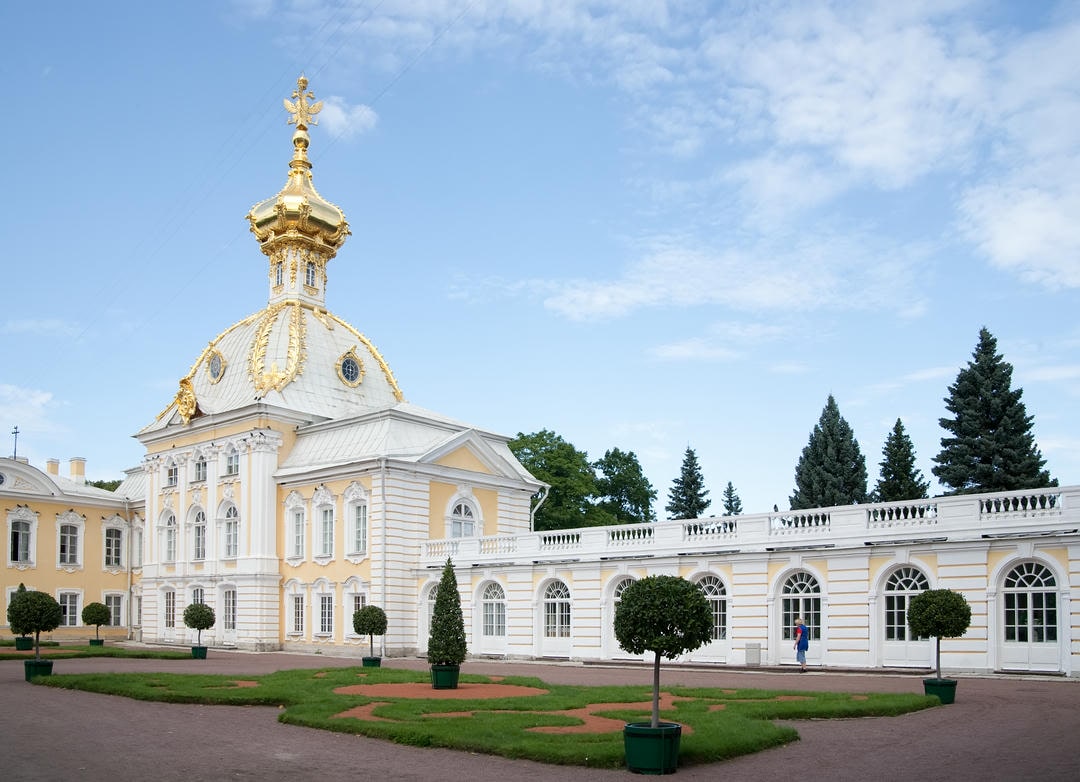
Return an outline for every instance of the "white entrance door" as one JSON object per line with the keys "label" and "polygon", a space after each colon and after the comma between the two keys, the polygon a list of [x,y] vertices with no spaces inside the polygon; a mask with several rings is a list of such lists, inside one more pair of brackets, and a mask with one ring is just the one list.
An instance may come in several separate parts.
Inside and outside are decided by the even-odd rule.
{"label": "white entrance door", "polygon": [[882,653],[882,663],[884,667],[905,667],[928,668],[932,666],[932,642],[928,639],[913,638],[907,625],[907,612],[911,598],[928,589],[929,583],[925,575],[915,567],[901,567],[892,573],[886,581],[884,593],[884,637]]}
{"label": "white entrance door", "polygon": [[797,664],[795,644],[795,620],[802,617],[809,633],[809,648],[806,655],[808,665],[821,665],[823,657],[822,642],[822,604],[819,585],[814,575],[801,571],[790,576],[784,585],[781,606],[781,618],[782,626],[779,664]]}
{"label": "white entrance door", "polygon": [[1056,672],[1060,670],[1060,635],[1058,623],[1058,598],[1055,578],[1048,568],[1038,563],[1028,562],[1017,566],[1007,574],[1003,587],[1003,635],[1000,652],[1001,668],[1008,670],[1018,670]]}

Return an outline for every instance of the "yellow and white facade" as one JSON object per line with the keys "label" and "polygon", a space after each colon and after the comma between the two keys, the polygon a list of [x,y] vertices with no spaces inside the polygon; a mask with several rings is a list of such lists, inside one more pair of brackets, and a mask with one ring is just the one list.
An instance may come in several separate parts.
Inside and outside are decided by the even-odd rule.
{"label": "yellow and white facade", "polygon": [[[859,668],[930,667],[930,641],[910,638],[905,623],[907,601],[923,589],[947,587],[962,592],[973,605],[973,625],[964,638],[943,644],[943,664],[958,671],[1027,670],[1080,675],[1080,487],[552,532],[534,532],[530,514],[546,487],[523,468],[507,446],[507,439],[406,402],[388,363],[366,337],[325,307],[329,264],[350,234],[343,212],[315,191],[308,158],[309,130],[321,108],[302,77],[287,107],[295,130],[286,186],[251,209],[247,219],[267,261],[268,305],[215,336],[193,362],[169,405],[137,435],[147,454],[113,496],[9,460],[0,461],[0,495],[9,525],[9,554],[2,584],[6,596],[20,581],[58,595],[77,588],[84,601],[118,595],[125,631],[145,641],[186,644],[195,636],[182,625],[183,607],[196,600],[214,606],[218,625],[201,637],[211,644],[255,650],[314,650],[361,655],[368,642],[352,633],[352,612],[369,602],[387,610],[390,630],[379,642],[383,655],[423,653],[434,587],[447,557],[456,565],[471,653],[504,658],[623,659],[610,628],[620,592],[634,579],[661,573],[685,576],[699,585],[714,607],[714,641],[686,658],[720,664],[784,664],[795,660],[790,637],[795,616],[804,616],[811,630],[810,663]],[[82,567],[52,561],[71,525],[82,531]],[[119,529],[126,557],[119,567],[106,564],[104,533]],[[36,552],[21,561],[12,524],[33,521],[27,544]]]}

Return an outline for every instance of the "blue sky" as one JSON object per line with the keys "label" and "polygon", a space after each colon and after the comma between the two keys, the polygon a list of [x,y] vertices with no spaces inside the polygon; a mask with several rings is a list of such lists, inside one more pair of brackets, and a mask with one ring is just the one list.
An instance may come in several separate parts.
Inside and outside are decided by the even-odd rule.
{"label": "blue sky", "polygon": [[1080,293],[1080,6],[1047,2],[684,2],[239,0],[235,2],[4,4],[0,24],[9,34],[0,62],[9,97],[5,142],[4,308],[0,315],[0,428],[8,455],[18,425],[18,453],[35,463],[84,455],[91,479],[119,477],[142,458],[133,434],[159,414],[207,341],[266,302],[265,262],[243,219],[251,205],[282,188],[292,147],[283,104],[301,70],[326,106],[311,134],[315,184],[345,210],[354,234],[329,266],[328,305],[378,345],[409,401],[499,433],[553,429],[595,459],[612,447],[635,451],[664,504],[687,446],[696,449],[717,514],[724,485],[731,480],[749,513],[787,506],[796,462],[831,392],[856,433],[874,486],[884,438],[900,416],[927,478],[942,435],[943,398],[986,325],[1013,367],[1049,471],[1066,485],[1080,482],[1080,325],[1075,315]]}

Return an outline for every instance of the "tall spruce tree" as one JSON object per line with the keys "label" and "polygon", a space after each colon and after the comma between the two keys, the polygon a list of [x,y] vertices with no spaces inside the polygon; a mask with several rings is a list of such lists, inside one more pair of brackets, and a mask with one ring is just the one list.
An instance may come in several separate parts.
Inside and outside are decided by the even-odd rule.
{"label": "tall spruce tree", "polygon": [[850,426],[841,415],[834,397],[830,393],[818,423],[813,430],[798,462],[795,473],[795,489],[790,499],[792,510],[862,503],[867,500],[867,472],[864,458]]}
{"label": "tall spruce tree", "polygon": [[731,481],[729,481],[726,486],[722,495],[722,502],[724,510],[723,516],[740,515],[743,511],[742,503]]}
{"label": "tall spruce tree", "polygon": [[942,448],[934,460],[933,474],[955,494],[1040,488],[1057,484],[1043,468],[1045,461],[1035,443],[1032,431],[1033,416],[1028,416],[1021,398],[1023,389],[1011,389],[1012,366],[997,351],[997,341],[984,326],[971,360],[958,374],[945,399],[946,407],[953,417],[939,419],[939,424],[950,434],[941,440]]}
{"label": "tall spruce tree", "polygon": [[709,492],[703,488],[704,482],[700,466],[695,451],[688,446],[685,453],[680,475],[674,482],[669,492],[669,501],[665,508],[671,519],[690,519],[699,518],[712,502],[706,498]]}
{"label": "tall spruce tree", "polygon": [[929,482],[915,466],[916,461],[914,447],[899,417],[893,428],[887,437],[882,451],[883,459],[880,463],[879,479],[873,493],[873,500],[880,502],[889,502],[923,498],[927,497]]}

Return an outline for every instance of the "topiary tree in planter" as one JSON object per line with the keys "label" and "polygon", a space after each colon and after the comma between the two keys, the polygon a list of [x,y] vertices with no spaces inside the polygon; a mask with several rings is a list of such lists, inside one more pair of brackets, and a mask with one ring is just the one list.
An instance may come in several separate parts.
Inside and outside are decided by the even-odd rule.
{"label": "topiary tree in planter", "polygon": [[368,605],[354,612],[353,619],[354,631],[360,635],[368,635],[370,644],[370,656],[363,658],[363,665],[367,667],[380,667],[380,658],[374,654],[374,635],[381,636],[385,634],[388,624],[386,613],[380,607],[373,605]]}
{"label": "topiary tree in planter", "polygon": [[665,575],[647,576],[623,590],[614,618],[614,631],[620,647],[634,655],[654,651],[652,712],[650,724],[630,723],[623,729],[629,770],[644,773],[675,773],[682,727],[676,723],[659,723],[660,670],[661,658],[674,659],[685,652],[695,650],[712,639],[713,617],[708,601],[697,586],[680,577]]}
{"label": "topiary tree in planter", "polygon": [[10,603],[8,615],[10,623],[24,633],[33,633],[35,641],[35,659],[24,661],[25,677],[28,682],[36,675],[51,675],[53,664],[51,660],[42,660],[40,656],[40,632],[49,632],[58,628],[62,620],[62,610],[59,603],[50,594],[31,590],[21,594]]}
{"label": "topiary tree in planter", "polygon": [[91,645],[101,646],[103,643],[100,638],[100,626],[104,624],[108,624],[111,619],[111,611],[107,606],[99,602],[91,602],[84,607],[81,613],[81,617],[84,625],[91,625],[95,626],[95,639],[91,639]]}
{"label": "topiary tree in planter", "polygon": [[187,627],[197,630],[197,640],[196,645],[192,647],[192,656],[198,659],[206,659],[206,647],[201,644],[201,631],[213,627],[216,621],[215,611],[206,603],[191,603],[185,610],[183,616],[184,623]]}
{"label": "topiary tree in planter", "polygon": [[438,689],[453,689],[457,687],[460,666],[468,653],[462,612],[456,577],[451,561],[448,557],[438,584],[431,622],[427,652],[428,661],[431,666],[433,688]]}
{"label": "topiary tree in planter", "polygon": [[23,613],[16,608],[13,612],[13,608],[18,600],[28,592],[25,585],[20,583],[18,589],[13,595],[7,611],[7,619],[11,631],[16,637],[16,650],[27,651],[33,649],[33,642],[30,629],[18,623]]}
{"label": "topiary tree in planter", "polygon": [[911,599],[907,612],[907,621],[912,633],[918,637],[935,637],[935,653],[936,679],[924,679],[925,693],[938,695],[944,703],[952,703],[955,695],[956,680],[941,678],[941,656],[940,643],[942,638],[956,638],[965,634],[971,623],[971,608],[964,596],[957,592],[946,589],[926,590]]}

